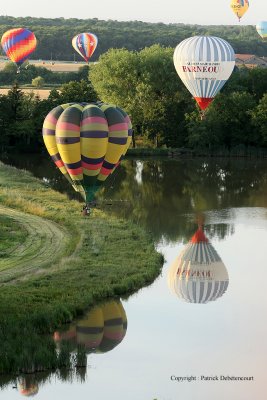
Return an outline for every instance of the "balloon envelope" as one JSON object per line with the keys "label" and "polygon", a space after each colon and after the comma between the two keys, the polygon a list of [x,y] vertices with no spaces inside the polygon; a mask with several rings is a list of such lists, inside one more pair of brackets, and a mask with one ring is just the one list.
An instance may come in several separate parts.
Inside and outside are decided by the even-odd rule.
{"label": "balloon envelope", "polygon": [[81,193],[86,202],[93,201],[95,193],[99,187],[109,176],[115,169],[126,152],[131,142],[132,132],[132,125],[129,116],[122,110],[116,106],[105,104],[73,103],[67,103],[59,106],[53,109],[46,117],[43,126],[43,138],[47,149],[55,164],[72,185],[75,190]]}
{"label": "balloon envelope", "polygon": [[174,262],[168,272],[168,283],[170,290],[174,293],[181,299],[187,302],[194,303],[205,303],[216,300],[224,294],[227,289],[229,280],[226,268],[216,251],[205,236],[200,227],[188,244]]}
{"label": "balloon envelope", "polygon": [[58,343],[62,340],[67,340],[75,344],[75,348],[79,345],[83,345],[87,353],[95,352],[100,353],[108,352],[118,345],[124,339],[127,329],[127,319],[125,311],[120,301],[116,301],[114,300],[93,308],[83,318],[72,324],[69,330],[65,332],[54,332],[54,338]]}
{"label": "balloon envelope", "polygon": [[236,15],[238,17],[239,21],[244,14],[245,14],[249,7],[249,1],[247,0],[232,0],[230,6],[232,10]]}
{"label": "balloon envelope", "polygon": [[256,29],[259,35],[265,40],[267,40],[267,21],[263,21],[259,22],[256,26]]}
{"label": "balloon envelope", "polygon": [[97,36],[91,33],[81,33],[73,37],[72,41],[72,45],[75,50],[84,58],[84,60],[88,62],[90,58],[94,52],[97,46],[98,41]]}
{"label": "balloon envelope", "polygon": [[195,36],[184,40],[175,48],[173,59],[176,70],[179,76],[189,91],[193,96],[202,110],[205,110],[224,85],[230,76],[235,66],[235,54],[233,49],[229,43],[221,38],[209,36]]}
{"label": "balloon envelope", "polygon": [[31,53],[35,50],[37,42],[36,38],[33,32],[27,29],[23,28],[16,28],[6,31],[3,35],[1,41],[2,48],[11,61],[15,62],[19,66],[28,59]]}

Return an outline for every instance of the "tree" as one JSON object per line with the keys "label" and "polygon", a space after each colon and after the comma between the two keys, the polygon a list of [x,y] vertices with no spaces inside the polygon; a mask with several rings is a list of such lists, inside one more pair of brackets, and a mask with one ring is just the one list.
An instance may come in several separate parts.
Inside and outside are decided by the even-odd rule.
{"label": "tree", "polygon": [[139,70],[139,61],[137,53],[129,51],[125,49],[118,50],[116,49],[110,49],[109,51],[100,57],[99,62],[90,69],[90,76],[92,84],[101,100],[105,102],[109,102],[117,105],[125,109],[132,117],[135,116],[139,122],[138,113],[140,110],[136,92],[136,88],[138,80]]}
{"label": "tree", "polygon": [[73,81],[62,85],[60,89],[60,94],[59,99],[62,103],[73,102],[93,102],[97,100],[97,96],[94,89],[92,85],[89,81],[83,79],[79,82],[77,82]]}
{"label": "tree", "polygon": [[254,126],[260,134],[262,138],[264,144],[267,144],[267,95],[266,93],[260,101],[258,105],[251,113],[252,118],[252,122]]}
{"label": "tree", "polygon": [[157,145],[165,144],[169,145],[184,141],[184,133],[182,121],[185,110],[188,110],[188,101],[190,97],[186,91],[178,78],[173,65],[172,56],[173,50],[170,48],[164,48],[158,45],[154,45],[139,52],[132,52],[124,49],[120,50],[111,49],[105,54],[100,57],[99,63],[92,68],[90,75],[93,85],[97,92],[101,100],[115,104],[125,109],[132,119],[135,131],[149,139]]}
{"label": "tree", "polygon": [[40,76],[37,77],[32,80],[32,86],[39,88],[43,87],[45,82],[44,78]]}

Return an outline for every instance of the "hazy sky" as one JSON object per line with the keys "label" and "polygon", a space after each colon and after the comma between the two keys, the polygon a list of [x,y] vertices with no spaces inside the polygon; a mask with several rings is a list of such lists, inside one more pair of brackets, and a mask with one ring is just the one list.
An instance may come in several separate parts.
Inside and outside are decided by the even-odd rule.
{"label": "hazy sky", "polygon": [[[129,0],[97,0],[93,1],[87,0],[14,0],[10,1],[1,2],[0,15],[19,16],[28,16],[53,18],[60,17],[68,18],[73,17],[84,19],[91,18],[96,18],[105,20],[109,19],[121,21],[136,20],[148,22],[180,23],[203,24],[238,24],[238,20],[230,8],[230,0]],[[243,17],[240,24],[245,25],[250,24],[255,25],[258,21],[267,20],[267,0],[250,0],[250,8]]]}

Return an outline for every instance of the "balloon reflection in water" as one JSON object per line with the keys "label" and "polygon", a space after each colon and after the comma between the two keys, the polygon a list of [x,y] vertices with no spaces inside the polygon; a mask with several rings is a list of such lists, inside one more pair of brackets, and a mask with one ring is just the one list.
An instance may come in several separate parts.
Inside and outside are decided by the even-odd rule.
{"label": "balloon reflection in water", "polygon": [[59,343],[64,340],[72,343],[74,347],[80,346],[84,346],[86,353],[102,353],[110,351],[122,341],[126,333],[127,327],[127,319],[125,311],[120,301],[115,301],[115,300],[93,308],[85,316],[85,317],[72,324],[68,330],[64,332],[55,331],[54,336],[55,341]]}
{"label": "balloon reflection in water", "polygon": [[30,374],[27,376],[25,376],[21,378],[19,378],[18,389],[20,394],[28,397],[33,396],[37,394],[39,389],[38,386],[38,384],[32,379],[32,375]]}
{"label": "balloon reflection in water", "polygon": [[227,271],[224,264],[214,248],[209,242],[200,226],[184,249],[171,266],[168,273],[168,283],[170,290],[182,300],[192,303],[205,303],[216,300],[224,294],[228,287],[229,279]]}

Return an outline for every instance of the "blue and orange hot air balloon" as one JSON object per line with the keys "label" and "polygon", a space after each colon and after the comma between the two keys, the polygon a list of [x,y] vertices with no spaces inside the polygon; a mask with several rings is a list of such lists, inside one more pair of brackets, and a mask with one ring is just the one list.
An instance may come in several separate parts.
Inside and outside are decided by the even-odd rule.
{"label": "blue and orange hot air balloon", "polygon": [[75,50],[83,57],[86,62],[88,62],[90,58],[93,54],[97,46],[98,40],[96,35],[92,33],[81,33],[73,37],[72,41],[72,45]]}
{"label": "blue and orange hot air balloon", "polygon": [[20,68],[20,67],[29,57],[34,51],[36,47],[37,43],[36,37],[35,37],[34,33],[29,30],[25,28],[16,28],[6,31],[3,35],[1,41],[2,48],[10,60],[14,62],[18,67],[18,73]]}
{"label": "blue and orange hot air balloon", "polygon": [[61,105],[53,109],[47,116],[43,125],[43,136],[44,142],[49,153],[56,165],[72,185],[75,190],[81,194],[86,203],[84,210],[90,210],[90,205],[94,200],[95,194],[99,187],[110,175],[115,170],[130,145],[132,137],[132,125],[129,116],[121,109],[115,106],[102,103],[71,103]]}

